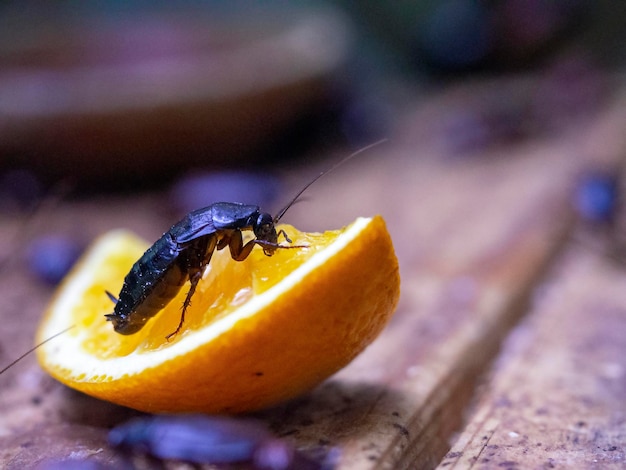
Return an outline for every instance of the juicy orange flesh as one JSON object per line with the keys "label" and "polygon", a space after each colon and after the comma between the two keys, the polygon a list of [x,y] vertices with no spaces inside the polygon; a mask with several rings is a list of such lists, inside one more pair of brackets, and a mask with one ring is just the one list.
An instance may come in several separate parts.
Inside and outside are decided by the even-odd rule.
{"label": "juicy orange flesh", "polygon": [[[284,229],[292,241],[292,245],[302,245],[306,248],[277,249],[271,257],[265,255],[259,246],[255,247],[249,257],[241,262],[234,261],[230,256],[228,248],[214,253],[211,261],[192,299],[192,304],[187,310],[183,330],[169,341],[164,338],[175,330],[180,320],[181,308],[189,287],[188,281],[175,298],[137,333],[130,335],[124,335],[114,332],[112,324],[105,319],[104,314],[112,313],[113,306],[105,293],[105,289],[117,295],[121,288],[124,278],[134,264],[148,247],[139,243],[123,253],[117,253],[106,263],[107,267],[94,275],[93,284],[84,294],[72,314],[75,324],[81,326],[73,330],[85,333],[82,345],[87,353],[103,359],[128,355],[135,352],[140,353],[167,347],[174,344],[191,331],[201,329],[210,323],[231,313],[253,297],[269,289],[315,254],[333,242],[342,231],[330,231],[322,234],[299,232],[291,226],[284,225],[277,228]],[[283,246],[290,246],[286,241],[279,240]]]}

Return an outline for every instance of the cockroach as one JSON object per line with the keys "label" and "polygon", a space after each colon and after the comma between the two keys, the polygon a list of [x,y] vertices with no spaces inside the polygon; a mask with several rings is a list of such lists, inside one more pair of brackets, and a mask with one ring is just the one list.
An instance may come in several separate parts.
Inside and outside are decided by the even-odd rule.
{"label": "cockroach", "polygon": [[248,464],[252,469],[295,470],[315,470],[328,469],[334,466],[332,452],[319,461],[304,455],[285,440],[277,438],[262,423],[249,419],[239,419],[201,415],[156,415],[137,418],[115,427],[109,432],[108,441],[110,445],[129,454],[141,453],[163,460],[177,460],[195,464]]}
{"label": "cockroach", "polygon": [[[179,325],[166,339],[175,336],[183,326],[186,309],[190,304],[197,285],[210,261],[213,251],[229,247],[233,260],[243,261],[257,244],[261,246],[266,255],[270,256],[278,249],[299,247],[291,245],[279,245],[278,238],[281,234],[289,244],[289,236],[282,230],[277,232],[275,226],[286,212],[313,183],[354,157],[386,141],[382,139],[358,150],[316,176],[303,187],[275,217],[261,211],[258,206],[235,203],[216,203],[204,208],[191,212],[169,230],[147,250],[133,266],[125,278],[118,298],[106,290],[106,294],[115,304],[114,313],[105,315],[106,319],[112,322],[116,332],[127,335],[138,332],[146,322],[175,297],[187,280],[190,280],[190,289],[183,304]],[[41,342],[0,370],[1,375],[39,347],[74,327],[70,326]],[[242,234],[246,230],[251,230],[256,237],[244,245]]]}
{"label": "cockroach", "polygon": [[[278,244],[278,240],[281,235],[287,243],[292,242],[283,230],[277,232],[276,225],[287,211],[310,186],[323,176],[355,156],[383,141],[379,141],[353,153],[329,169],[320,173],[302,188],[276,216],[261,211],[259,206],[228,202],[219,202],[191,212],[162,235],[142,256],[133,266],[125,278],[118,298],[106,292],[115,305],[113,313],[104,316],[112,322],[115,332],[129,336],[139,331],[147,321],[163,309],[178,293],[186,282],[190,281],[190,286],[182,306],[180,320],[176,329],[166,336],[167,340],[177,335],[183,326],[187,309],[214,251],[229,247],[232,260],[243,261],[248,257],[255,245],[259,245],[266,256],[271,256],[279,249],[303,248],[303,246]],[[254,238],[243,244],[243,231],[252,231]]]}
{"label": "cockroach", "polygon": [[[134,334],[142,328],[148,320],[164,308],[178,293],[189,279],[190,287],[182,306],[180,321],[175,331],[166,336],[168,340],[179,332],[183,325],[186,311],[214,251],[229,247],[231,256],[235,261],[242,261],[248,257],[256,243],[262,247],[265,255],[270,256],[279,248],[299,248],[300,246],[285,246],[278,243],[278,238],[281,234],[287,242],[292,243],[284,231],[276,231],[275,224],[283,214],[284,210],[275,217],[260,211],[258,206],[235,203],[220,202],[189,213],[179,222],[174,225],[158,240],[151,246],[133,266],[125,278],[118,298],[107,292],[108,297],[115,303],[114,313],[105,315],[106,319],[112,322],[115,332],[125,335]],[[251,230],[255,237],[244,245],[242,235],[243,230]]]}

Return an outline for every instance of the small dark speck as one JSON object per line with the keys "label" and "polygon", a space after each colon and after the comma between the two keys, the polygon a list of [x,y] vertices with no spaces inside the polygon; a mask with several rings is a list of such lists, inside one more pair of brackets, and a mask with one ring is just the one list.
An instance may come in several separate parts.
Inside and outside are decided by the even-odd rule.
{"label": "small dark speck", "polygon": [[490,438],[486,435],[485,434],[482,438],[482,440],[487,440]]}
{"label": "small dark speck", "polygon": [[34,405],[40,405],[42,402],[43,401],[41,397],[39,396],[35,396],[31,398],[31,403]]}
{"label": "small dark speck", "polygon": [[586,426],[586,422],[582,421],[578,421],[576,424],[577,427],[584,427]]}
{"label": "small dark speck", "polygon": [[263,372],[259,371],[257,372],[255,372],[255,376],[263,376],[264,374]]}
{"label": "small dark speck", "polygon": [[368,458],[368,460],[372,461],[376,461],[378,458],[379,457],[374,455],[370,455],[366,458]]}
{"label": "small dark speck", "polygon": [[617,446],[612,446],[608,448],[607,451],[616,451],[618,449]]}
{"label": "small dark speck", "polygon": [[517,467],[518,464],[516,462],[512,461],[504,461],[500,463],[499,462],[498,467],[509,468],[513,468]]}
{"label": "small dark speck", "polygon": [[451,465],[451,462],[444,462],[440,464],[440,467],[445,467]]}
{"label": "small dark speck", "polygon": [[400,434],[408,438],[410,434],[408,429],[404,426],[398,423],[393,423],[393,426],[400,431]]}
{"label": "small dark speck", "polygon": [[537,443],[536,445],[537,447],[541,447],[542,445],[542,443]]}
{"label": "small dark speck", "polygon": [[463,454],[463,452],[451,452],[446,455],[446,458],[457,458],[462,456]]}
{"label": "small dark speck", "polygon": [[400,415],[400,413],[396,411],[394,411],[393,413],[392,411],[392,416],[397,417],[401,416]]}

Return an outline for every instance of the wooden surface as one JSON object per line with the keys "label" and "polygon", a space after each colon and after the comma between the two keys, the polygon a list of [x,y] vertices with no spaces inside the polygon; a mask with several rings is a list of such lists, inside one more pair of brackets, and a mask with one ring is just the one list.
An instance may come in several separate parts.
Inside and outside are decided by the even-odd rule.
{"label": "wooden surface", "polygon": [[[504,145],[473,158],[450,160],[431,136],[432,115],[420,111],[407,117],[391,144],[345,166],[313,188],[306,203],[299,204],[288,217],[289,222],[305,230],[320,230],[346,224],[358,215],[382,214],[386,218],[401,264],[402,294],[398,311],[386,331],[354,362],[306,396],[256,415],[303,450],[336,449],[340,469],[499,468],[623,468],[626,458],[626,270],[568,237],[578,230],[569,203],[575,179],[592,162],[611,162],[623,156],[626,116],[619,98],[595,117],[556,137]],[[0,377],[0,457],[8,469],[30,467],[45,455],[51,458],[84,458],[115,464],[116,452],[105,445],[106,430],[136,413],[78,394],[51,380],[30,358]],[[169,223],[154,197],[64,203],[30,223],[39,230],[81,230],[87,238],[119,225],[133,229],[149,238],[156,238]],[[5,363],[29,347],[38,317],[51,293],[34,284],[18,261],[2,271],[1,287],[3,334],[0,361]],[[7,219],[0,235],[6,255],[22,225]],[[316,171],[304,167],[293,174],[293,187]]]}
{"label": "wooden surface", "polygon": [[624,400],[626,389],[626,371],[623,360],[626,356],[625,273],[623,268],[609,265],[606,260],[592,253],[585,253],[577,246],[572,246],[551,274],[549,283],[537,297],[532,313],[513,332],[507,340],[501,356],[491,373],[492,378],[475,406],[469,422],[442,463],[440,468],[562,468],[574,466],[581,468],[623,468],[625,460]]}

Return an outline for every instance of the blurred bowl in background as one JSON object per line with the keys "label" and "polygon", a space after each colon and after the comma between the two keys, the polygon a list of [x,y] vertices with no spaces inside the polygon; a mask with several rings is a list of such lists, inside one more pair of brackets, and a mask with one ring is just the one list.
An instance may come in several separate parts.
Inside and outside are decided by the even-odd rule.
{"label": "blurred bowl in background", "polygon": [[50,181],[69,178],[80,184],[103,185],[125,181],[145,181],[179,173],[193,166],[214,166],[245,162],[253,157],[254,152],[278,137],[299,117],[322,105],[326,91],[326,80],[333,76],[345,60],[351,36],[348,22],[334,10],[317,10],[279,15],[247,15],[240,18],[217,21],[204,15],[153,16],[121,21],[91,19],[62,25],[55,21],[32,28],[17,24],[9,31],[0,32],[0,167],[29,168]]}

